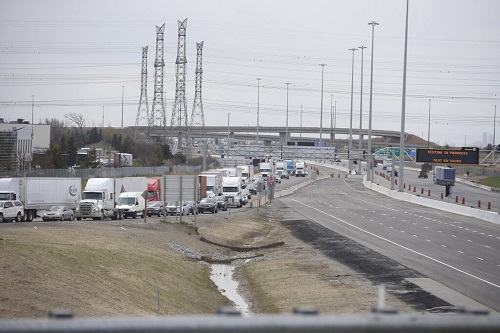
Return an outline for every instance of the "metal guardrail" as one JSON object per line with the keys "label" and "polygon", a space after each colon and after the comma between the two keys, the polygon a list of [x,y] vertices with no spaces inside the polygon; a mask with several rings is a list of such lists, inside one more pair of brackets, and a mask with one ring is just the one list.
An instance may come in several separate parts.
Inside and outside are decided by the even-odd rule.
{"label": "metal guardrail", "polygon": [[219,310],[217,316],[194,316],[101,318],[73,319],[70,312],[51,313],[51,318],[47,319],[19,320],[0,320],[0,333],[43,333],[47,332],[110,333],[120,332],[125,333],[139,332],[148,333],[170,332],[181,333],[193,332],[244,333],[248,332],[275,333],[297,333],[302,332],[313,333],[354,333],[358,332],[377,333],[387,332],[402,333],[424,332],[445,333],[476,332],[487,333],[500,332],[500,315],[491,315],[486,312],[465,311],[453,314],[399,314],[395,311],[377,310],[367,315],[318,315],[314,309],[306,308],[294,310],[292,315],[269,315],[242,317],[238,311],[230,308]]}

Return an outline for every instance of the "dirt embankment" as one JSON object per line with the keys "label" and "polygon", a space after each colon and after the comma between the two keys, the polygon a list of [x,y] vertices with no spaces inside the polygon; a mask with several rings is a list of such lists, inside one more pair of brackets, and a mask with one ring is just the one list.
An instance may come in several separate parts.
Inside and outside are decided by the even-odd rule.
{"label": "dirt embankment", "polygon": [[[157,314],[158,294],[160,298],[160,315],[213,314],[218,307],[231,305],[219,292],[209,277],[209,265],[205,262],[224,261],[239,258],[254,258],[247,263],[237,268],[234,274],[240,283],[240,292],[250,305],[252,313],[290,313],[295,306],[313,306],[321,313],[368,313],[377,303],[378,282],[361,269],[348,262],[336,259],[318,244],[324,230],[317,230],[302,216],[290,216],[289,210],[275,201],[271,207],[235,209],[223,213],[198,215],[195,232],[193,217],[185,218],[183,225],[171,217],[165,222],[153,218],[144,223],[140,220],[105,221],[41,222],[0,224],[0,270],[3,287],[0,291],[0,318],[22,318],[45,317],[50,309],[59,308],[71,310],[77,317],[98,316],[149,316]],[[416,306],[414,301],[397,295],[403,293],[401,289],[387,295],[386,305],[402,312],[412,312],[435,306],[431,304]],[[385,280],[392,279],[388,271]],[[332,243],[343,240],[331,238]],[[381,267],[371,266],[375,271]]]}

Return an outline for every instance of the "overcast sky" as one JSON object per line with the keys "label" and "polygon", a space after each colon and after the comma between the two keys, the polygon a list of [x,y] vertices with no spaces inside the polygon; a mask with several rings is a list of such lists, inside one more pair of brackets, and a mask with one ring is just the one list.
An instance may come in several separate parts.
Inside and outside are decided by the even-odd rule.
{"label": "overcast sky", "polygon": [[[352,47],[367,46],[363,53],[363,127],[368,128],[371,46],[372,30],[368,23],[376,20],[379,24],[375,29],[373,94],[373,129],[400,130],[401,120],[406,0],[284,1],[257,0],[247,1],[165,1],[130,0],[110,1],[0,0],[0,116],[9,120],[24,118],[31,121],[34,95],[34,123],[50,118],[64,119],[64,115],[72,112],[84,114],[88,125],[101,126],[103,117],[105,126],[119,127],[121,123],[122,89],[124,85],[124,126],[135,126],[140,94],[142,46],[148,46],[148,97],[151,110],[153,100],[156,27],[165,23],[165,65],[164,84],[167,101],[167,122],[170,123],[175,90],[175,63],[177,48],[178,20],[187,19],[187,107],[190,118],[193,103],[196,59],[196,42],[204,41],[202,95],[206,125],[227,125],[229,112],[231,125],[257,125],[257,78],[260,78],[260,125],[286,125],[286,82],[290,82],[288,94],[289,126],[312,126],[320,126],[321,104],[321,63],[327,64],[324,69],[323,129],[331,126],[331,104],[337,101],[336,127],[350,127]],[[412,0],[409,7],[406,119],[405,131],[427,138],[429,105],[431,110],[431,141],[462,146],[482,143],[484,133],[493,136],[495,103],[499,105],[500,69],[500,0]],[[354,75],[353,128],[359,128],[361,75],[361,50],[354,52]]]}

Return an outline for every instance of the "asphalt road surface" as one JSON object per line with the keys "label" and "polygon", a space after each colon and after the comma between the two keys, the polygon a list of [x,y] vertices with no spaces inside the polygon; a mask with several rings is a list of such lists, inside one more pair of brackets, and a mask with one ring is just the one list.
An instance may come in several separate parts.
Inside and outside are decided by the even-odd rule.
{"label": "asphalt road surface", "polygon": [[500,226],[479,220],[416,205],[406,202],[394,200],[364,188],[360,176],[349,178],[329,178],[300,190],[292,195],[280,198],[280,202],[308,219],[336,232],[436,281],[469,297],[496,311],[500,311]]}

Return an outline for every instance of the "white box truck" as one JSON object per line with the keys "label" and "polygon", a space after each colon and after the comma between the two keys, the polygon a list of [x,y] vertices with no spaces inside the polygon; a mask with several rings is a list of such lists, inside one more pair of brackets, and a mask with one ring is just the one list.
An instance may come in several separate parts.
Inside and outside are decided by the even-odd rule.
{"label": "white box truck", "polygon": [[236,166],[242,170],[241,174],[242,180],[245,184],[251,184],[253,180],[253,166],[251,165],[240,165],[242,166]]}
{"label": "white box truck", "polygon": [[125,177],[123,178],[90,178],[88,181],[82,194],[82,198],[75,212],[75,216],[77,220],[88,218],[96,220],[103,220],[106,216],[115,220],[123,218],[123,210],[116,208],[119,195],[124,192],[142,192],[147,191],[147,177]]}
{"label": "white box truck", "polygon": [[219,170],[209,170],[205,171],[198,175],[199,181],[200,198],[211,197],[221,195],[222,191],[223,171]]}
{"label": "white box truck", "polygon": [[0,179],[0,200],[18,200],[22,202],[24,206],[24,212],[23,221],[32,221],[34,218],[42,216],[44,212],[52,206],[59,205],[67,206],[75,210],[80,200],[81,190],[81,178],[37,177],[20,177],[18,178],[6,178]]}
{"label": "white box truck", "polygon": [[143,196],[143,192],[124,192],[119,195],[117,204],[115,208],[122,212],[122,217],[125,218],[130,217],[135,219],[138,215],[144,218],[145,212],[145,200]]}
{"label": "white box truck", "polygon": [[243,204],[242,200],[241,189],[242,191],[241,184],[241,177],[223,177],[223,190],[222,192],[228,203],[228,205],[237,206],[235,207],[241,208]]}

